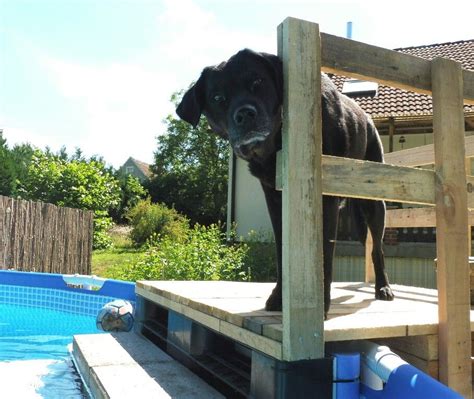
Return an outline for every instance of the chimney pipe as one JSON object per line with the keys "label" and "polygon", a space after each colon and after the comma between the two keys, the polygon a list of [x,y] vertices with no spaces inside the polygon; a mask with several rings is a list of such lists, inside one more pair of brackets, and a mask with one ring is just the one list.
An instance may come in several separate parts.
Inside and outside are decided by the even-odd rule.
{"label": "chimney pipe", "polygon": [[346,38],[351,39],[352,39],[352,23],[350,20],[348,23],[347,21],[346,37]]}

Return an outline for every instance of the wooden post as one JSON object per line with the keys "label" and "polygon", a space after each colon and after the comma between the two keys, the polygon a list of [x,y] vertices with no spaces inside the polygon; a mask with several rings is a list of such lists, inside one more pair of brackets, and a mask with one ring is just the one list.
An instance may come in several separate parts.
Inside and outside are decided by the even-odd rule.
{"label": "wooden post", "polygon": [[435,194],[436,198],[437,248],[437,279],[439,303],[439,372],[440,380],[467,398],[471,398],[471,353],[469,271],[468,260],[468,223],[465,161],[463,102],[463,81],[461,65],[453,61],[439,58],[432,61],[433,120],[436,180]]}
{"label": "wooden post", "polygon": [[324,321],[322,215],[321,157],[322,147],[321,122],[321,61],[319,25],[288,17],[278,28],[278,41],[279,55],[283,62],[284,89],[282,138],[283,142],[282,157],[283,169],[282,173],[283,193],[282,218],[283,226],[283,330],[282,355],[284,360],[291,361],[306,359],[316,359],[324,357]]}

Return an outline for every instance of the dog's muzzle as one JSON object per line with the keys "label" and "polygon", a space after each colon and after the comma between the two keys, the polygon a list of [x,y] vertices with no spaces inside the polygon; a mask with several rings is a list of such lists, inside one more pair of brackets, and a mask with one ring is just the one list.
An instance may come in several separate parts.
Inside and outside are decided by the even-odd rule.
{"label": "dog's muzzle", "polygon": [[244,159],[249,159],[256,154],[258,157],[259,149],[262,144],[268,137],[270,133],[256,132],[249,132],[243,139],[233,145],[236,155]]}

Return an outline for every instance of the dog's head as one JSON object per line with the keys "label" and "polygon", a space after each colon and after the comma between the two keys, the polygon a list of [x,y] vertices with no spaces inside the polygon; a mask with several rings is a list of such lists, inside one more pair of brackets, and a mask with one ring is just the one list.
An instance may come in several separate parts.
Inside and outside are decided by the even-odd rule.
{"label": "dog's head", "polygon": [[205,115],[209,124],[213,131],[230,141],[236,155],[246,160],[265,161],[276,149],[276,138],[281,125],[282,83],[282,64],[277,56],[264,53],[258,53],[245,49],[232,56],[229,60],[217,66],[205,68],[197,82],[186,92],[177,108],[177,115],[194,126],[198,124],[201,114]]}

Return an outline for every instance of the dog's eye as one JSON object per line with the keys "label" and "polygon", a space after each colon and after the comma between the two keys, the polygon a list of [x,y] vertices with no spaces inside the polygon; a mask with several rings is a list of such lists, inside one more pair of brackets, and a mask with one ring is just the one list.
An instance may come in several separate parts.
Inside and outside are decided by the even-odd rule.
{"label": "dog's eye", "polygon": [[255,92],[261,85],[263,81],[263,79],[259,78],[252,80],[251,86],[250,88],[251,92]]}
{"label": "dog's eye", "polygon": [[224,95],[222,94],[214,94],[212,97],[212,101],[219,104],[222,103],[224,103],[226,99]]}

